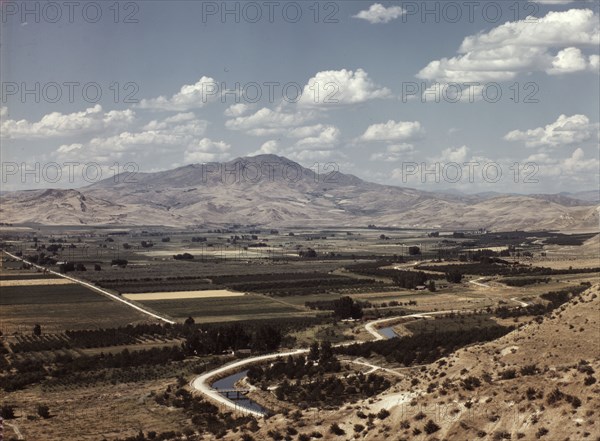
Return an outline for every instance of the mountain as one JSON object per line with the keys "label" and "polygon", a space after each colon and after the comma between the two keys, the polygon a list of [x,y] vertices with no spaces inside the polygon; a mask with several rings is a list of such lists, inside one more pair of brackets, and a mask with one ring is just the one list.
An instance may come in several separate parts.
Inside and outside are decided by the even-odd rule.
{"label": "mountain", "polygon": [[469,195],[452,192],[436,193],[367,182],[355,176],[330,170],[316,172],[286,158],[274,155],[258,155],[216,164],[195,164],[155,173],[122,174],[76,190],[35,190],[3,193],[0,197],[0,212],[4,222],[58,225],[157,225],[177,227],[222,225],[230,224],[282,226],[364,226],[369,225],[424,228],[552,229],[595,229],[598,225],[598,207],[565,195],[517,195],[489,194]]}

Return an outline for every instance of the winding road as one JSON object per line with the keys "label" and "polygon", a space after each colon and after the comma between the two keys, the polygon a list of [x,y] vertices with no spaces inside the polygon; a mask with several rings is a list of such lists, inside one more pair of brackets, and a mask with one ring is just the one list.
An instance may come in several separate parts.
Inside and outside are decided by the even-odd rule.
{"label": "winding road", "polygon": [[[256,363],[283,357],[298,355],[309,352],[309,348],[301,348],[289,351],[281,352],[252,357],[230,363],[196,377],[190,382],[190,386],[197,391],[217,402],[234,410],[241,411],[259,417],[265,416],[261,412],[239,406],[234,402],[220,394],[218,390],[214,389],[210,385],[216,378],[230,371],[238,371],[245,367]],[[365,329],[372,335],[376,341],[387,339],[384,335],[380,334],[375,326],[391,321],[406,318],[424,318],[428,316],[432,316],[451,313],[459,313],[462,311],[454,310],[448,310],[444,311],[439,311],[398,316],[375,320],[370,322],[365,325]],[[361,361],[358,359],[352,363],[360,364],[374,369],[378,369],[393,373],[396,375],[402,375],[393,370]],[[359,341],[351,341],[334,345],[333,347],[347,346],[356,343],[362,343]]]}

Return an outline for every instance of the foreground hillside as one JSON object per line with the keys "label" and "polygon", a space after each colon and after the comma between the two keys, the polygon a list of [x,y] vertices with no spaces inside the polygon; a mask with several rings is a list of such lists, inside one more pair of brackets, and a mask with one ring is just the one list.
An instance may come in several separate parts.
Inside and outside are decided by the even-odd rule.
{"label": "foreground hillside", "polygon": [[[356,403],[334,412],[305,413],[299,423],[301,433],[310,433],[315,430],[324,434],[324,439],[407,440],[543,440],[562,441],[597,440],[600,436],[597,414],[600,407],[599,386],[597,380],[600,363],[598,340],[600,325],[600,285],[596,285],[545,317],[529,322],[498,340],[465,348],[427,367],[411,370],[388,391],[374,399]],[[285,419],[273,417],[255,438],[260,439],[270,431],[285,431]],[[337,423],[345,435],[335,435],[329,430],[331,423]],[[384,408],[390,413],[379,413]]]}
{"label": "foreground hillside", "polygon": [[596,229],[599,221],[598,208],[594,203],[564,196],[542,195],[523,196],[494,194],[486,195],[458,195],[446,193],[435,193],[370,183],[353,176],[340,173],[317,173],[285,158],[273,155],[261,155],[237,159],[226,163],[209,166],[197,164],[157,173],[144,173],[115,179],[111,178],[77,190],[41,190],[4,193],[0,199],[0,212],[4,222],[17,224],[30,223],[49,225],[126,225],[136,226],[156,225],[182,227],[232,224],[276,226],[296,226],[300,225],[325,226],[339,225],[350,226],[375,224],[381,226],[416,228],[443,228],[532,229]]}

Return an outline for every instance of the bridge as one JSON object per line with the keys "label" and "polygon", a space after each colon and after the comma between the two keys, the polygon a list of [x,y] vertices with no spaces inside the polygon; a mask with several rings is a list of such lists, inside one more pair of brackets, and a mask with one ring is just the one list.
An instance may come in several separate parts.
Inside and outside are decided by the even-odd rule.
{"label": "bridge", "polygon": [[243,396],[250,392],[250,389],[215,389],[218,393],[224,395],[226,398],[231,399],[241,399],[245,397]]}

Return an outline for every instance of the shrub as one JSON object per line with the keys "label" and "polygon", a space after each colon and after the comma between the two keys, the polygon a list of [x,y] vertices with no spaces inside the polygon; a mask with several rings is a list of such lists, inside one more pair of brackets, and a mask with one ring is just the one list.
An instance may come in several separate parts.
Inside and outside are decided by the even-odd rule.
{"label": "shrub", "polygon": [[39,406],[38,404],[37,411],[38,415],[43,418],[46,419],[50,418],[50,414],[49,407],[46,405],[44,405],[40,404]]}
{"label": "shrub", "polygon": [[520,370],[521,375],[525,376],[534,375],[538,372],[537,368],[538,367],[534,364],[530,365],[527,365],[522,367]]}
{"label": "shrub", "polygon": [[418,421],[424,419],[426,416],[422,411],[417,414],[416,414],[414,418]]}
{"label": "shrub", "polygon": [[516,378],[516,370],[511,368],[512,369],[507,369],[502,372],[501,372],[500,376],[502,380],[512,379]]}
{"label": "shrub", "polygon": [[390,415],[390,412],[387,410],[382,408],[378,413],[377,416],[379,419],[383,420],[386,418]]}
{"label": "shrub", "polygon": [[10,405],[3,405],[0,409],[0,415],[3,419],[7,420],[16,418],[15,417],[14,408],[14,406]]}
{"label": "shrub", "polygon": [[543,427],[541,427],[536,433],[535,435],[538,439],[544,436],[549,433],[549,430]]}
{"label": "shrub", "polygon": [[332,425],[331,423],[330,430],[329,428],[330,433],[334,434],[338,436],[344,435],[346,433],[337,423],[333,423]]}
{"label": "shrub", "polygon": [[425,424],[424,429],[425,433],[430,434],[437,432],[441,428],[432,420],[430,420]]}

